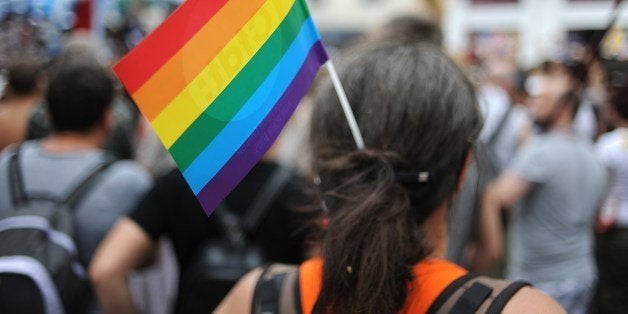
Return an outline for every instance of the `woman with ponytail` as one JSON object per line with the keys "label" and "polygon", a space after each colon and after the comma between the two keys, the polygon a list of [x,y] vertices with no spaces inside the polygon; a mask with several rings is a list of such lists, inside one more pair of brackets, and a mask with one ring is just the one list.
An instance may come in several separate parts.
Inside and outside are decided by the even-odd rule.
{"label": "woman with ponytail", "polygon": [[[340,69],[340,75],[366,145],[366,149],[357,149],[331,83],[327,81],[320,86],[313,107],[310,140],[314,172],[317,176],[318,209],[321,213],[318,256],[299,266],[295,287],[297,302],[292,311],[285,311],[285,297],[275,296],[282,300],[279,313],[420,313],[441,310],[440,304],[448,300],[438,296],[468,276],[465,270],[444,260],[446,237],[446,215],[452,198],[462,183],[471,150],[482,123],[473,88],[461,71],[439,48],[428,44],[395,43],[372,44],[352,50]],[[217,310],[222,313],[257,313],[269,290],[260,284],[266,277],[261,270],[255,270],[242,279]],[[510,312],[561,313],[561,309],[552,299],[525,285],[518,285],[498,311]],[[485,299],[491,299],[490,290]]]}

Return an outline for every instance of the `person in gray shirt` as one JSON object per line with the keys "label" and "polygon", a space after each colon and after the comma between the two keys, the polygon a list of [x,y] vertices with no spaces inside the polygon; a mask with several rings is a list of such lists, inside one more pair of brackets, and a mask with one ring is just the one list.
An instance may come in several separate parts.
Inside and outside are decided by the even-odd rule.
{"label": "person in gray shirt", "polygon": [[[40,140],[28,141],[20,146],[19,164],[27,196],[32,195],[43,195],[53,198],[64,198],[80,182],[109,157],[102,148],[113,123],[112,119],[111,104],[114,93],[114,83],[109,74],[100,67],[79,65],[63,68],[52,78],[46,98],[54,132],[49,136]],[[81,263],[87,267],[98,244],[120,216],[128,213],[145,193],[152,183],[149,174],[134,161],[119,161],[110,165],[97,179],[74,210],[75,217],[76,239]],[[0,154],[0,213],[11,210],[12,204],[8,171],[10,158],[14,153],[17,147],[9,147]]]}
{"label": "person in gray shirt", "polygon": [[572,91],[564,73],[557,71],[542,75],[544,90],[531,106],[537,124],[544,132],[536,137],[518,154],[505,172],[489,185],[484,197],[481,224],[481,230],[484,246],[483,254],[487,259],[498,260],[503,253],[503,237],[500,215],[501,208],[511,209],[507,248],[509,252],[507,263],[508,278],[526,280],[556,299],[570,313],[585,313],[592,296],[597,274],[593,254],[593,229],[595,213],[603,195],[607,181],[606,169],[597,157],[591,144],[575,135],[572,127],[573,119],[580,102],[579,97]]}

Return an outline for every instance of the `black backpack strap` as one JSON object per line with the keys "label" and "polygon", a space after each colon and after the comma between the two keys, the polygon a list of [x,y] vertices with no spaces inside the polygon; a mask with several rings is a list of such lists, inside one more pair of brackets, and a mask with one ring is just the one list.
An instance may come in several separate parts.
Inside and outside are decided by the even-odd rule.
{"label": "black backpack strap", "polygon": [[442,308],[453,296],[459,290],[470,281],[474,279],[480,275],[473,273],[469,273],[455,280],[448,286],[441,293],[433,303],[428,310],[427,314],[433,314],[438,313],[438,310]]}
{"label": "black backpack strap", "polygon": [[75,186],[74,190],[71,191],[66,198],[62,200],[59,204],[65,205],[69,207],[70,209],[74,209],[78,203],[83,197],[91,188],[94,183],[100,175],[102,173],[113,163],[113,158],[107,155],[104,162],[101,163],[89,172],[87,176]]}
{"label": "black backpack strap", "polygon": [[279,195],[293,174],[292,168],[285,166],[279,165],[274,171],[261,190],[257,194],[255,198],[247,210],[242,222],[244,230],[250,234],[254,233],[270,208],[273,202]]}
{"label": "black backpack strap", "polygon": [[[21,150],[21,145],[18,145],[11,156],[9,162],[9,179],[12,199],[14,208],[16,208],[30,199],[55,200],[55,198],[49,195],[40,194],[29,196],[26,193],[22,171],[19,158]],[[74,208],[78,202],[89,189],[98,176],[113,163],[113,158],[107,155],[104,162],[100,164],[92,170],[89,173],[68,195],[60,204],[64,204],[70,208]]]}
{"label": "black backpack strap", "polygon": [[460,297],[450,312],[452,314],[458,314],[475,313],[491,294],[493,292],[493,288],[479,282],[474,282]]}
{"label": "black backpack strap", "polygon": [[264,269],[257,283],[254,291],[251,309],[252,314],[268,313],[283,314],[301,314],[301,309],[300,296],[298,267],[280,264],[272,264],[264,268]]}
{"label": "black backpack strap", "polygon": [[241,225],[241,222],[239,216],[231,211],[227,205],[225,201],[222,201],[218,206],[212,215],[216,217],[218,224],[219,222],[220,229],[223,239],[227,240],[232,247],[241,248],[245,247],[247,242],[246,239],[246,235]]}
{"label": "black backpack strap", "polygon": [[452,283],[442,292],[429,309],[428,313],[454,313],[458,314],[467,313],[500,313],[511,298],[522,288],[529,285],[529,283],[519,281],[517,282],[512,282],[504,280],[493,279],[488,277],[473,275],[470,274],[462,277]]}
{"label": "black backpack strap", "polygon": [[19,157],[21,150],[21,145],[18,145],[15,149],[13,153],[10,158],[8,167],[9,175],[9,183],[12,200],[14,208],[16,208],[27,201],[27,197],[25,191],[22,172],[20,166]]}
{"label": "black backpack strap", "polygon": [[18,145],[15,149],[9,160],[9,182],[13,208],[16,209],[28,201],[33,200],[38,200],[57,201],[57,197],[49,193],[32,193],[28,194],[26,191],[20,160],[20,153],[22,149],[21,145]]}
{"label": "black backpack strap", "polygon": [[270,206],[280,193],[287,182],[293,173],[291,168],[283,166],[278,166],[274,171],[246,210],[245,216],[241,218],[229,208],[225,201],[219,204],[213,215],[215,215],[221,227],[222,234],[234,247],[244,247],[247,243],[247,234],[254,234],[263,218],[270,208]]}
{"label": "black backpack strap", "polygon": [[512,283],[508,286],[499,294],[495,298],[492,303],[490,307],[488,308],[487,313],[501,313],[508,302],[519,290],[530,285],[529,283],[521,281],[517,281]]}

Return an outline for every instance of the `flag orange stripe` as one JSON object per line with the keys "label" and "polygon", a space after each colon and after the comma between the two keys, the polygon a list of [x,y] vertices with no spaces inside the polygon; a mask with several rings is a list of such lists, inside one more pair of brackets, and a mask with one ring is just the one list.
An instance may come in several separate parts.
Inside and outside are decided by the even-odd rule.
{"label": "flag orange stripe", "polygon": [[257,12],[267,0],[231,0],[209,21],[168,61],[139,89],[132,95],[134,100],[142,106],[142,112],[150,121],[154,120],[165,107],[207,66],[237,34],[242,28]]}
{"label": "flag orange stripe", "polygon": [[[295,0],[268,0],[258,11],[212,61],[192,80],[179,93],[151,122],[155,131],[168,149],[185,131],[208,107],[212,106],[215,100],[251,60],[272,35],[293,6]],[[274,47],[276,51],[281,47]],[[229,104],[234,106],[238,104]]]}
{"label": "flag orange stripe", "polygon": [[138,89],[169,59],[205,25],[229,0],[188,0],[176,10],[167,21],[154,30],[151,36],[146,38],[133,50],[115,66],[116,73],[125,73],[120,78],[129,92],[133,93]]}

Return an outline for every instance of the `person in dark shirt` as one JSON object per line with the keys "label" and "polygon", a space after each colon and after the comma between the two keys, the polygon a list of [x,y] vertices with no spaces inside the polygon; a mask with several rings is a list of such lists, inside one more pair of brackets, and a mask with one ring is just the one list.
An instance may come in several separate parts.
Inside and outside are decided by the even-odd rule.
{"label": "person in dark shirt", "polygon": [[[165,235],[171,238],[179,268],[180,274],[184,274],[193,263],[200,247],[208,240],[221,238],[221,227],[214,214],[207,217],[179,171],[175,169],[157,179],[155,185],[138,206],[128,217],[120,219],[101,246],[90,268],[90,275],[105,313],[131,313],[135,312],[126,278],[131,270],[150,264],[159,238]],[[302,260],[304,233],[303,227],[308,215],[295,210],[294,206],[304,203],[304,196],[300,188],[302,184],[300,177],[293,175],[283,187],[260,221],[256,230],[248,237],[262,248],[266,257],[271,261],[287,263],[295,263]],[[242,217],[267,181],[278,167],[275,163],[259,162],[223,203],[234,213]],[[181,307],[178,303],[176,312],[182,312]],[[222,296],[215,298],[221,300]]]}

